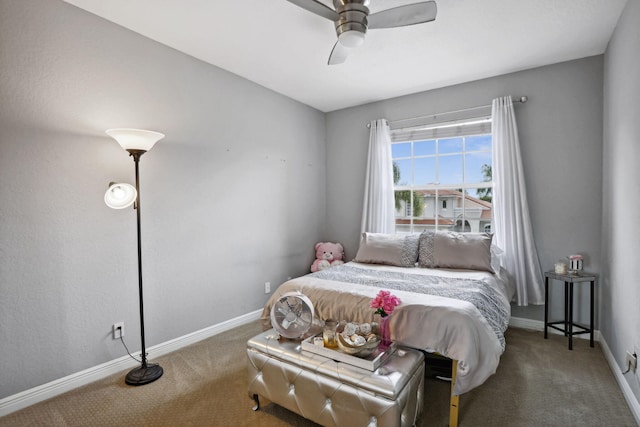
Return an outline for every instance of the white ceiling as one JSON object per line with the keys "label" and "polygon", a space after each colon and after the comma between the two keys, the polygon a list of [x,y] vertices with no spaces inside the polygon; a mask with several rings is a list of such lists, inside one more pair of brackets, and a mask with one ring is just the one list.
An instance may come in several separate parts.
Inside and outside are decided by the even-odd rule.
{"label": "white ceiling", "polygon": [[[354,50],[343,65],[327,66],[327,60],[336,38],[333,23],[283,0],[64,0],[70,3],[166,45],[231,72],[325,112],[398,96],[603,53],[627,0],[437,0],[438,14],[434,22],[401,28],[369,30],[364,45]],[[371,13],[417,0],[371,0]],[[330,6],[330,0],[321,0]]]}

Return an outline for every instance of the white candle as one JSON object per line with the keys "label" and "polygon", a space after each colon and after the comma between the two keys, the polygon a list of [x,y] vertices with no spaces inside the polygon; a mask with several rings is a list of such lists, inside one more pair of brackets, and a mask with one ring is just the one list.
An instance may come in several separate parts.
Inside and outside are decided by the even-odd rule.
{"label": "white candle", "polygon": [[555,273],[558,274],[566,274],[567,270],[567,264],[562,262],[557,262],[559,263],[555,263]]}

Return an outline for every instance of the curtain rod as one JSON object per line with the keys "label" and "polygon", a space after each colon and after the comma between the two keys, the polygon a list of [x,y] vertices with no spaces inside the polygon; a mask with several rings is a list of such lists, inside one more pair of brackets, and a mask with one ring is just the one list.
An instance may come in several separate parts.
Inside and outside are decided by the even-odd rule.
{"label": "curtain rod", "polygon": [[[483,105],[485,106],[480,106],[463,109],[442,113],[431,114],[427,115],[419,116],[403,119],[394,120],[389,122],[389,124],[415,120],[423,118],[440,116],[445,115],[458,113],[476,110],[477,109],[481,109],[485,108],[492,107],[492,105]],[[526,103],[528,100],[528,96],[520,96],[512,99],[514,103],[515,102]],[[367,123],[367,127],[370,128],[370,123]]]}

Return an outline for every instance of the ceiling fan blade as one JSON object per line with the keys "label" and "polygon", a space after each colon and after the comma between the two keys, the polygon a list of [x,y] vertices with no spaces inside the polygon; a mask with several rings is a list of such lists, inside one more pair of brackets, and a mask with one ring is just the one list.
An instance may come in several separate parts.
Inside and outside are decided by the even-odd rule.
{"label": "ceiling fan blade", "polygon": [[344,63],[346,60],[350,49],[341,44],[338,40],[333,48],[328,61],[328,65],[335,65]]}
{"label": "ceiling fan blade", "polygon": [[368,20],[368,29],[391,28],[412,25],[431,21],[435,20],[437,13],[437,6],[435,1],[426,1],[397,7],[385,10],[369,15]]}
{"label": "ceiling fan blade", "polygon": [[339,15],[336,11],[332,9],[320,2],[316,0],[287,0],[287,1],[311,12],[315,14],[333,21],[337,21],[339,19]]}

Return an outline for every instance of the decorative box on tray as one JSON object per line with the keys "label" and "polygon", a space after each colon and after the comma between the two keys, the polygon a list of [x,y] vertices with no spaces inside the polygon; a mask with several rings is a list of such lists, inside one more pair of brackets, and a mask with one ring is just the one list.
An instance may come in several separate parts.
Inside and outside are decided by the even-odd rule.
{"label": "decorative box on tray", "polygon": [[386,349],[382,350],[379,348],[375,350],[369,355],[365,357],[358,357],[343,352],[338,349],[334,349],[314,344],[314,340],[317,336],[311,336],[301,342],[301,350],[317,354],[337,361],[342,362],[365,369],[372,371],[374,371],[391,355],[395,352],[396,348],[395,342],[390,344]]}

